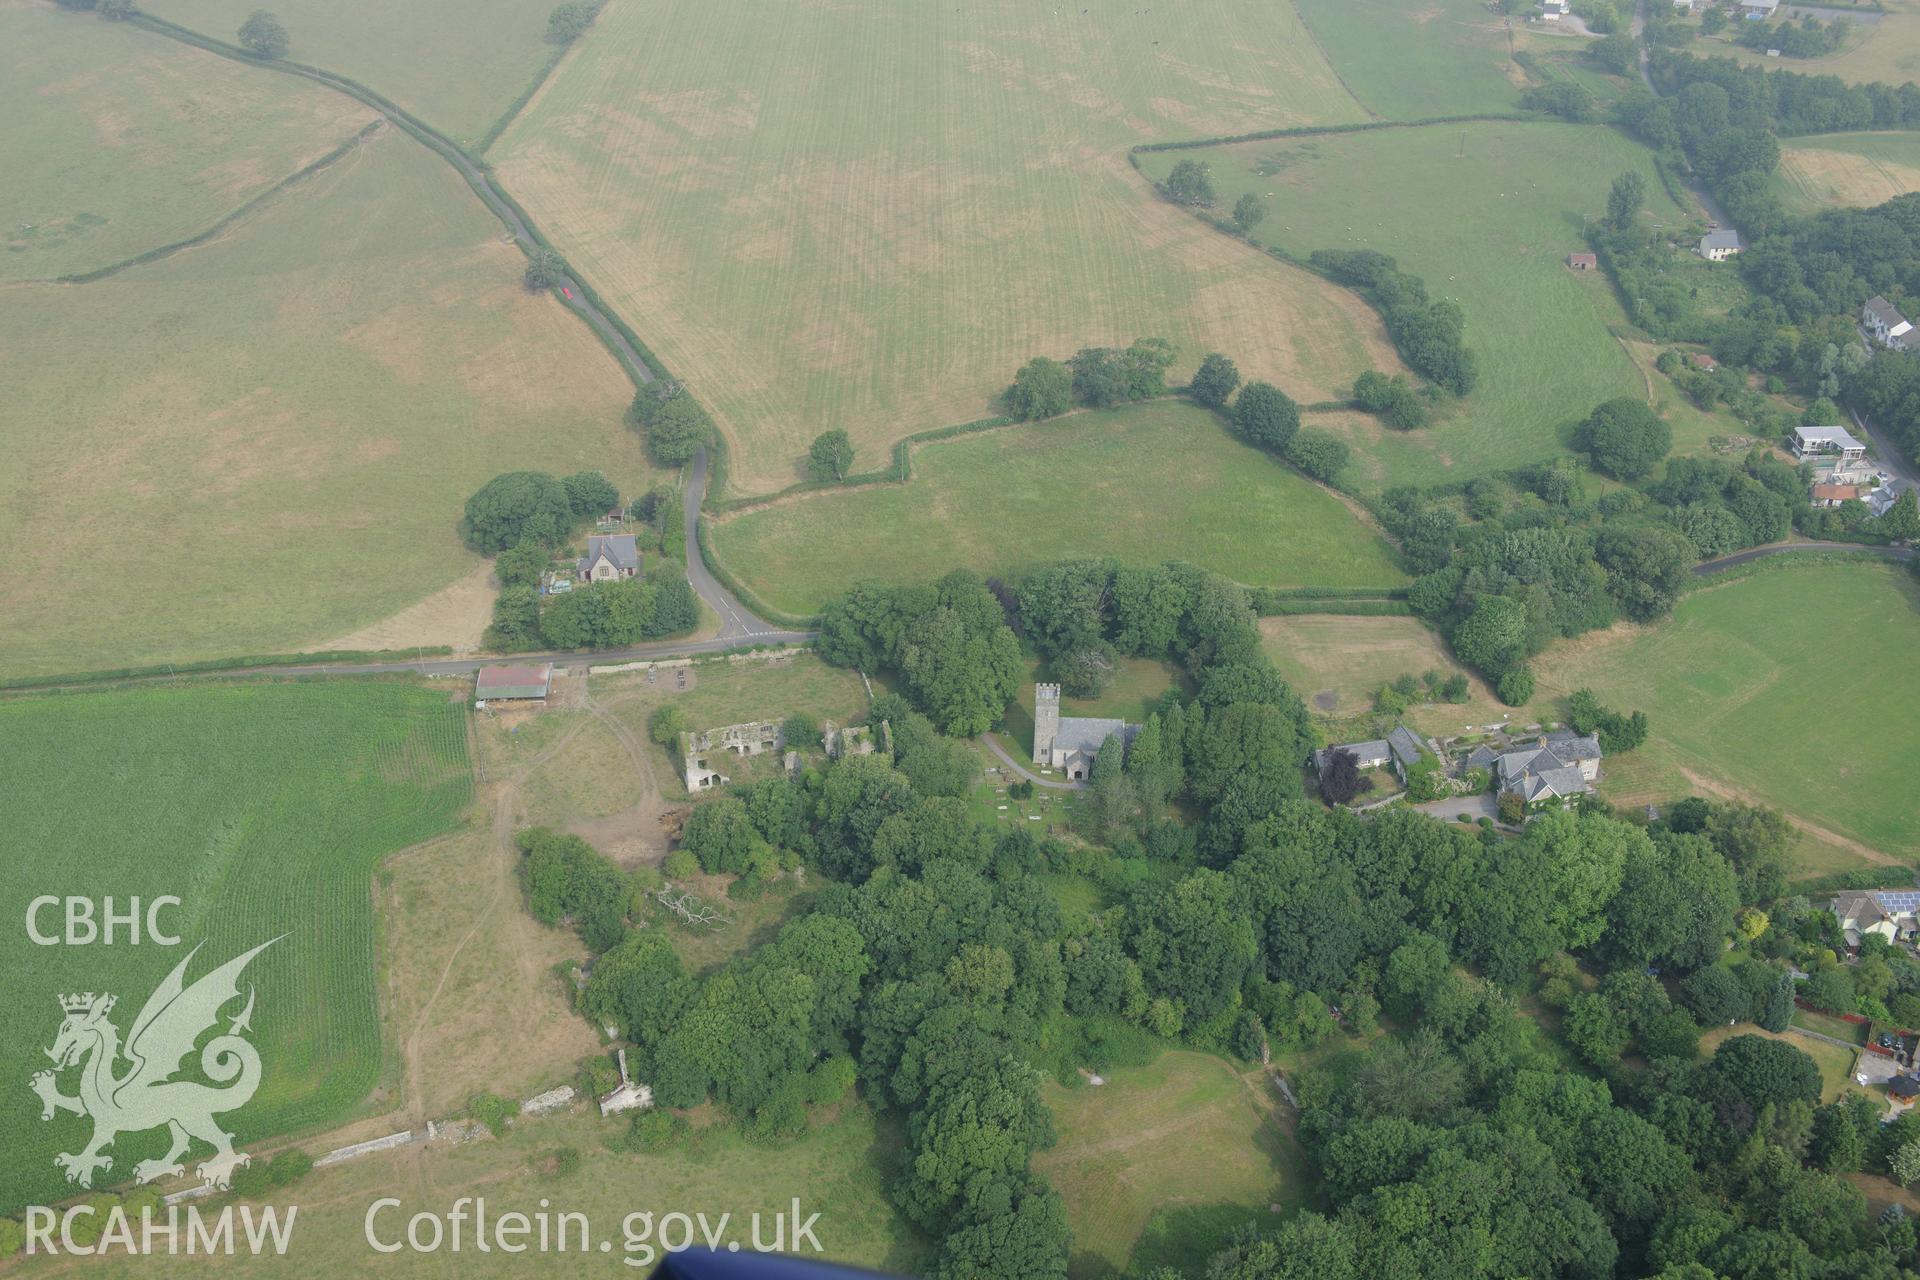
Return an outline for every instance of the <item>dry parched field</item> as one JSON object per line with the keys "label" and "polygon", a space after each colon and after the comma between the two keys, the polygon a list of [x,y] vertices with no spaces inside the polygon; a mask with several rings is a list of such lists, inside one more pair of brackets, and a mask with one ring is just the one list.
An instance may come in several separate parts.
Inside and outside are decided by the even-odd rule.
{"label": "dry parched field", "polygon": [[0,281],[43,279],[89,271],[198,234],[234,209],[329,152],[375,118],[354,100],[289,77],[247,67],[130,27],[28,0],[0,2],[0,118],[8,122],[0,148],[6,176],[0,183]]}
{"label": "dry parched field", "polygon": [[1256,254],[1152,197],[1124,157],[1132,143],[1365,118],[1282,6],[1234,0],[1141,9],[1134,0],[1094,0],[1090,7],[989,0],[957,12],[946,6],[757,5],[744,0],[612,4],[490,154],[507,186],[670,367],[713,407],[732,446],[733,480],[744,493],[773,490],[794,480],[808,441],[831,426],[851,432],[864,470],[901,434],[984,415],[1015,369],[1029,357],[1160,334],[1183,347],[1183,371],[1214,346],[1308,401],[1332,395],[1364,367],[1394,364],[1377,317],[1350,294]]}
{"label": "dry parched field", "polygon": [[[274,0],[268,7],[281,18],[291,36],[288,58],[350,76],[411,111],[465,146],[477,142],[529,85],[555,51],[544,39],[550,6],[521,0]],[[141,7],[157,16],[230,42],[247,16],[261,5],[255,0],[142,0]]]}
{"label": "dry parched field", "polygon": [[295,649],[333,640],[405,609],[476,570],[478,561],[458,544],[456,525],[465,496],[497,472],[536,465],[559,473],[598,466],[629,492],[652,478],[637,438],[620,423],[631,389],[609,354],[558,304],[521,288],[522,257],[444,163],[393,129],[279,197],[209,245],[81,287],[18,285],[0,291],[0,475],[0,673],[17,675]]}
{"label": "dry parched field", "polygon": [[1782,145],[1781,164],[1772,182],[1789,206],[1805,213],[1833,206],[1869,207],[1920,189],[1920,137],[1909,133],[1867,133],[1824,135],[1816,139],[1790,140]]}

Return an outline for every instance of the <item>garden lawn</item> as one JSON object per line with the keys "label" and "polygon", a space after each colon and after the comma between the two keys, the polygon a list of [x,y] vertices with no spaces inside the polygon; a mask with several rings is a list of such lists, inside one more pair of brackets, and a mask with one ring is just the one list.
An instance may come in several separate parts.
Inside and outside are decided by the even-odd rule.
{"label": "garden lawn", "polygon": [[[0,839],[9,873],[0,901],[12,926],[0,938],[0,964],[8,974],[8,998],[0,1015],[0,1073],[24,1086],[61,1026],[61,992],[108,991],[120,999],[114,1020],[124,1034],[165,974],[203,943],[188,980],[278,937],[246,972],[259,997],[252,1022],[264,1076],[252,1104],[222,1120],[243,1142],[339,1122],[354,1111],[382,1074],[385,1041],[380,1028],[370,877],[383,857],[453,828],[472,796],[464,711],[446,692],[397,683],[317,682],[153,688],[0,701]],[[43,895],[127,899],[176,895],[183,905],[162,920],[183,944],[71,948],[34,946],[22,925],[30,900]],[[0,1167],[0,1213],[71,1194],[52,1158],[85,1143],[91,1122],[67,1114],[45,1124],[23,1090],[0,1109],[0,1140],[10,1156]],[[166,1134],[122,1134],[102,1186],[126,1181],[136,1161],[165,1152]],[[57,932],[54,911],[40,921]]]}
{"label": "garden lawn", "polygon": [[1702,1058],[1710,1058],[1723,1041],[1742,1035],[1754,1035],[1787,1043],[1807,1054],[1819,1069],[1822,1082],[1822,1102],[1832,1102],[1846,1093],[1864,1096],[1880,1105],[1885,1105],[1885,1091],[1864,1089],[1853,1082],[1851,1076],[1859,1052],[1791,1032],[1769,1032],[1755,1025],[1742,1023],[1708,1029],[1701,1039],[1700,1050]]}
{"label": "garden lawn", "polygon": [[445,162],[391,128],[320,174],[280,194],[211,244],[83,286],[13,286],[0,307],[0,510],[0,675],[17,676],[312,648],[386,618],[472,573],[482,562],[460,544],[457,528],[465,498],[498,472],[600,468],[629,494],[659,478],[622,420],[632,389],[612,357],[559,302],[523,289],[524,259]]}
{"label": "garden lawn", "polygon": [[1143,8],[1136,0],[1092,0],[1063,6],[992,0],[966,5],[767,5],[748,0],[663,0],[611,6],[489,154],[502,179],[557,245],[715,415],[730,447],[729,481],[740,494],[769,493],[798,480],[811,439],[831,427],[850,432],[860,472],[883,465],[889,443],[915,431],[987,417],[1017,368],[1031,358],[1162,335],[1181,348],[1180,374],[1215,347],[1312,402],[1332,394],[1370,364],[1393,360],[1377,318],[1351,296],[1287,265],[1263,259],[1155,197],[1125,159],[1131,144],[1366,119],[1282,5],[1268,0],[1202,0]]}
{"label": "garden lawn", "polygon": [[[291,42],[287,58],[351,77],[419,116],[464,146],[474,145],[542,73],[557,51],[544,40],[550,5],[502,0],[276,0],[270,6],[287,28]],[[256,0],[141,0],[143,10],[232,44],[239,26],[259,5]]]}
{"label": "garden lawn", "polygon": [[1869,207],[1920,189],[1920,134],[1909,132],[1861,132],[1782,140],[1781,164],[1771,180],[1775,191],[1795,213],[1813,213],[1829,207]]}
{"label": "garden lawn", "polygon": [[1248,1221],[1269,1229],[1278,1222],[1269,1205],[1299,1200],[1302,1155],[1259,1091],[1266,1085],[1241,1079],[1230,1065],[1215,1056],[1172,1050],[1147,1066],[1114,1068],[1106,1084],[1068,1089],[1049,1082],[1042,1090],[1060,1140],[1034,1158],[1035,1169],[1064,1197],[1075,1244],[1068,1274],[1079,1278],[1126,1272],[1150,1220],[1155,1220],[1153,1263],[1186,1264],[1223,1244],[1226,1231]]}
{"label": "garden lawn", "polygon": [[1341,80],[1371,112],[1384,119],[1423,119],[1437,116],[1514,111],[1525,73],[1511,61],[1509,37],[1502,20],[1479,0],[1296,0],[1297,10]]}
{"label": "garden lawn", "polygon": [[1270,211],[1255,236],[1303,258],[1315,250],[1376,250],[1425,280],[1431,295],[1456,301],[1464,311],[1466,340],[1480,364],[1478,388],[1435,425],[1411,433],[1359,428],[1350,435],[1357,456],[1350,475],[1370,489],[1461,480],[1547,458],[1568,449],[1574,426],[1599,402],[1617,396],[1646,396],[1646,383],[1608,328],[1625,322],[1608,282],[1600,273],[1575,274],[1564,265],[1567,254],[1584,248],[1583,219],[1603,213],[1611,179],[1630,168],[1646,177],[1651,221],[1675,224],[1683,215],[1664,195],[1645,148],[1606,126],[1498,122],[1459,126],[1435,126],[1248,143],[1199,151],[1153,153],[1141,157],[1150,175],[1162,178],[1179,158],[1208,159],[1222,208],[1249,191],[1261,196]]}
{"label": "garden lawn", "polygon": [[1485,681],[1462,668],[1438,634],[1416,618],[1327,615],[1298,615],[1261,619],[1260,628],[1266,653],[1312,711],[1323,716],[1347,717],[1371,710],[1377,691],[1404,674],[1419,677],[1431,669],[1444,678],[1460,672],[1469,675],[1469,701],[1459,704],[1418,704],[1408,716],[1422,720],[1418,727],[1434,732],[1451,731],[1464,724],[1499,719],[1503,711]]}
{"label": "garden lawn", "polygon": [[[355,101],[302,80],[248,67],[121,23],[23,0],[0,4],[0,115],[8,124],[0,139],[0,283],[87,272],[198,234],[241,205],[351,138],[375,116]],[[17,294],[0,306],[22,306]]]}
{"label": "garden lawn", "polygon": [[1742,579],[1706,586],[1682,598],[1671,620],[1649,628],[1622,628],[1554,646],[1538,662],[1541,692],[1554,695],[1589,686],[1609,707],[1647,711],[1651,724],[1648,762],[1633,757],[1603,766],[1608,775],[1668,760],[1673,778],[1695,793],[1735,795],[1777,807],[1855,847],[1863,861],[1920,858],[1920,810],[1913,804],[1913,761],[1920,756],[1920,675],[1911,659],[1920,648],[1920,588],[1903,568],[1848,560],[1791,565],[1782,560]]}
{"label": "garden lawn", "polygon": [[1079,414],[1049,423],[1011,427],[925,446],[915,451],[913,480],[780,502],[712,522],[708,537],[719,558],[750,590],[779,610],[808,615],[862,577],[898,583],[921,582],[962,567],[1005,577],[1054,559],[1101,554],[1134,565],[1184,559],[1252,586],[1394,586],[1405,581],[1382,537],[1332,493],[1230,436],[1215,414],[1183,402],[1161,402],[1117,411]]}

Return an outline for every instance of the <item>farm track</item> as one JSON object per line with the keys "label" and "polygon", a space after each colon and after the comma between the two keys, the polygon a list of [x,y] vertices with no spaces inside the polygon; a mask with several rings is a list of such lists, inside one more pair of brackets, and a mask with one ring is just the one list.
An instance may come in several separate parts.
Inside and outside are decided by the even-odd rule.
{"label": "farm track", "polygon": [[1694,577],[1707,577],[1761,559],[1783,554],[1817,552],[1855,553],[1904,562],[1911,562],[1917,554],[1913,547],[1878,546],[1847,542],[1807,541],[1777,543],[1749,549],[1695,565],[1692,570]]}

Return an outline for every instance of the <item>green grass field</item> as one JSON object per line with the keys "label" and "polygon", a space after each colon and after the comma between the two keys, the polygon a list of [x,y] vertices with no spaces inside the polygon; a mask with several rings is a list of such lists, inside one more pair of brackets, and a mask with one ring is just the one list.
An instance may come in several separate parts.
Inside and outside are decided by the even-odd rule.
{"label": "green grass field", "polygon": [[[555,51],[544,40],[550,6],[509,0],[277,0],[271,7],[287,27],[290,39],[289,59],[350,76],[415,113],[465,146],[479,140],[539,74]],[[245,17],[260,6],[253,0],[144,0],[142,8],[158,16],[231,43]]]}
{"label": "green grass field", "polygon": [[0,115],[9,125],[0,149],[8,179],[0,185],[0,283],[85,272],[191,236],[356,134],[374,115],[358,103],[305,82],[241,65],[130,27],[28,0],[0,2]]}
{"label": "green grass field", "polygon": [[722,562],[777,609],[808,614],[861,577],[902,583],[930,579],[957,566],[1005,576],[1042,562],[1075,556],[1107,555],[1135,565],[1183,558],[1250,585],[1393,585],[1404,581],[1384,540],[1331,494],[1282,464],[1230,437],[1214,414],[1184,403],[1166,402],[995,431],[926,446],[915,452],[915,478],[908,483],[821,495],[747,511],[713,524],[708,535]]}
{"label": "green grass field", "polygon": [[1542,692],[1556,694],[1590,686],[1611,707],[1646,710],[1652,725],[1649,744],[1607,771],[1658,769],[1696,793],[1738,795],[1778,807],[1844,841],[1863,846],[1853,861],[1920,858],[1920,813],[1912,803],[1911,768],[1920,747],[1920,683],[1911,658],[1920,646],[1920,588],[1903,569],[1866,563],[1828,562],[1768,568],[1741,580],[1705,587],[1682,599],[1671,621],[1653,628],[1612,632],[1550,649],[1540,665]]}
{"label": "green grass field", "polygon": [[1269,1228],[1277,1222],[1268,1205],[1298,1202],[1303,1158],[1259,1093],[1262,1083],[1243,1081],[1226,1062],[1210,1055],[1173,1050],[1146,1067],[1116,1068],[1105,1085],[1066,1089],[1050,1083],[1043,1091],[1059,1136],[1057,1145],[1035,1157],[1035,1167],[1064,1197],[1075,1242],[1069,1272],[1076,1280],[1125,1272],[1152,1220],[1153,1264],[1187,1265],[1220,1245],[1226,1231],[1247,1221]]}
{"label": "green grass field", "polygon": [[[705,1214],[710,1225],[729,1214],[724,1239],[751,1244],[750,1215],[760,1214],[763,1241],[772,1242],[774,1215],[787,1213],[797,1195],[802,1218],[819,1213],[814,1230],[825,1258],[899,1275],[916,1274],[930,1264],[930,1246],[892,1207],[887,1193],[900,1136],[857,1101],[816,1115],[808,1134],[776,1148],[748,1144],[728,1125],[700,1128],[689,1148],[641,1156],[616,1149],[627,1131],[626,1117],[604,1121],[580,1107],[554,1117],[517,1121],[505,1139],[441,1144],[423,1152],[377,1155],[317,1171],[273,1202],[299,1204],[298,1229],[286,1257],[222,1259],[224,1273],[339,1277],[366,1273],[443,1278],[449,1271],[450,1251],[374,1254],[366,1240],[367,1208],[382,1197],[401,1196],[405,1207],[375,1220],[383,1241],[390,1225],[404,1235],[407,1217],[421,1211],[443,1214],[459,1197],[484,1197],[489,1214],[563,1212],[586,1214],[594,1231],[588,1257],[575,1244],[540,1256],[477,1250],[470,1233],[456,1263],[461,1276],[519,1277],[532,1270],[563,1275],[648,1276],[660,1260],[625,1241],[627,1215],[649,1213],[655,1223],[670,1213]],[[129,1256],[118,1250],[88,1268],[102,1275],[166,1280],[207,1275],[206,1257]],[[570,1148],[580,1155],[579,1170],[562,1180],[552,1172],[557,1151]],[[603,1238],[612,1246],[607,1257],[596,1250]]]}
{"label": "green grass field", "polygon": [[[1371,249],[1389,254],[1425,280],[1432,295],[1456,300],[1465,312],[1467,341],[1479,360],[1479,387],[1443,423],[1403,434],[1361,426],[1354,434],[1355,475],[1371,487],[1432,483],[1506,469],[1564,451],[1575,423],[1600,401],[1619,395],[1645,395],[1645,383],[1608,328],[1625,322],[1607,280],[1597,272],[1578,276],[1563,266],[1566,254],[1583,248],[1582,217],[1603,213],[1609,184],[1624,169],[1646,176],[1653,221],[1676,222],[1682,214],[1663,194],[1645,149],[1610,128],[1549,123],[1486,123],[1469,126],[1437,126],[1242,144],[1197,153],[1210,162],[1223,209],[1249,190],[1265,199],[1270,211],[1256,235],[1301,257],[1317,249]],[[1149,172],[1159,178],[1190,151],[1144,156]]]}
{"label": "green grass field", "polygon": [[1295,5],[1338,75],[1370,112],[1387,119],[1422,119],[1436,116],[1513,111],[1524,75],[1510,60],[1507,30],[1480,0],[1297,0]]}
{"label": "green grass field", "polygon": [[459,544],[456,527],[465,497],[496,473],[519,468],[602,469],[629,493],[656,477],[621,416],[632,390],[612,358],[560,304],[522,289],[523,258],[448,166],[393,129],[313,179],[282,194],[212,244],[81,287],[13,286],[0,308],[0,447],[11,463],[0,471],[0,594],[0,674],[19,675],[318,647],[393,614],[472,572],[480,562]]}
{"label": "green grass field", "polygon": [[[190,978],[283,934],[247,971],[260,993],[254,1023],[265,1076],[252,1104],[224,1121],[245,1140],[338,1122],[354,1110],[382,1075],[370,876],[383,856],[451,829],[472,795],[463,711],[445,692],[398,684],[314,683],[134,689],[0,702],[0,823],[13,872],[0,898],[12,926],[0,940],[0,958],[11,978],[0,1030],[0,1072],[23,1087],[60,1027],[59,993],[108,990],[120,998],[115,1021],[124,1034],[147,997],[193,945],[205,944]],[[31,900],[42,895],[148,900],[165,893],[184,900],[172,924],[183,946],[45,947],[32,945],[21,925]],[[10,1157],[0,1167],[0,1211],[71,1194],[51,1158],[86,1141],[88,1122],[66,1114],[43,1125],[35,1100],[19,1087],[0,1111],[0,1132]],[[106,1184],[125,1180],[137,1160],[164,1151],[165,1133],[122,1137]]]}
{"label": "green grass field", "polygon": [[1862,132],[1783,140],[1781,162],[1772,179],[1773,189],[1793,212],[1810,213],[1834,206],[1869,207],[1920,188],[1920,135],[1904,132]]}
{"label": "green grass field", "polygon": [[1177,8],[1111,0],[1057,7],[993,0],[969,6],[764,6],[745,0],[666,0],[650,5],[613,4],[490,154],[505,184],[668,365],[712,407],[732,447],[730,480],[741,493],[771,492],[796,480],[809,441],[830,425],[852,433],[859,470],[882,464],[887,443],[913,431],[980,418],[1026,359],[1157,334],[1177,343],[1189,370],[1210,346],[1232,352],[1245,372],[1285,382],[1313,401],[1389,355],[1376,316],[1316,279],[1253,254],[1152,197],[1124,156],[1132,143],[1365,119],[1283,7],[1255,0],[1199,0]]}
{"label": "green grass field", "polygon": [[[1701,55],[1730,56],[1748,64],[1812,75],[1834,75],[1850,83],[1883,82],[1894,86],[1920,79],[1920,0],[1882,0],[1877,21],[1872,10],[1862,8],[1854,17],[1856,28],[1837,54],[1815,59],[1767,58],[1763,51],[1748,50],[1724,40],[1698,42],[1692,50]],[[1820,6],[1844,11],[1849,3]]]}

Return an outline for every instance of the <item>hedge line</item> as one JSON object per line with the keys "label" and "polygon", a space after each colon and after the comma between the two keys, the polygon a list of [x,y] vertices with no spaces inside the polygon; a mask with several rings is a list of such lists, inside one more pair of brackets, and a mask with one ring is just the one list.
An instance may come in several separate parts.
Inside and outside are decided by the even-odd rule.
{"label": "hedge line", "polygon": [[[136,12],[130,20],[145,28],[245,64],[279,68],[347,93],[383,114],[410,135],[449,161],[467,184],[498,217],[502,207],[517,215],[534,244],[563,258],[519,203],[490,179],[485,162],[380,93],[350,77],[307,64],[284,59],[274,60],[256,58],[237,46],[144,12]],[[664,378],[669,376],[656,357],[569,263],[566,270],[585,298],[632,347],[649,375]],[[614,355],[623,368],[632,372],[625,354],[590,322],[589,327]],[[477,179],[468,166],[480,171]]]}
{"label": "hedge line", "polygon": [[707,524],[703,519],[695,525],[700,554],[710,573],[727,589],[749,609],[768,621],[795,629],[811,628],[817,621],[817,617],[795,615],[773,608],[747,588],[724,566],[711,547]]}
{"label": "hedge line", "polygon": [[[913,477],[911,456],[914,447],[978,432],[1019,424],[1019,420],[1000,416],[918,432],[897,440],[892,448],[892,461],[885,469],[851,474],[839,481],[802,480],[772,493],[720,500],[709,497],[703,508],[716,514],[726,514],[765,505],[802,494],[846,490],[868,485],[906,483]],[[708,493],[716,491],[710,479]]]}
{"label": "hedge line", "polygon": [[477,157],[485,154],[523,110],[548,79],[571,47],[570,43],[557,48],[544,66],[531,80],[527,86],[475,145],[472,153]]}
{"label": "hedge line", "polygon": [[1401,587],[1384,588],[1323,586],[1317,587],[1255,588],[1262,597],[1279,600],[1296,599],[1300,600],[1317,599],[1406,599],[1409,595],[1409,589]]}
{"label": "hedge line", "polygon": [[1263,617],[1316,615],[1414,617],[1412,607],[1404,600],[1382,599],[1282,599],[1268,601],[1263,604],[1256,603],[1256,612]]}
{"label": "hedge line", "polygon": [[358,133],[331,151],[242,204],[196,235],[148,250],[120,261],[84,272],[55,277],[55,283],[75,285],[92,283],[127,269],[153,262],[210,241],[236,222],[288,188],[310,177],[341,159],[383,127],[387,122],[383,119],[371,122]]}
{"label": "hedge line", "polygon": [[1555,118],[1536,113],[1508,112],[1444,116],[1407,120],[1384,120],[1341,125],[1302,126],[1199,139],[1140,144],[1130,148],[1130,156],[1139,153],[1193,149],[1296,137],[1316,136],[1480,122],[1548,122]]}
{"label": "hedge line", "polygon": [[53,675],[0,680],[0,690],[21,690],[182,674],[207,673],[265,667],[344,663],[407,661],[451,655],[452,649],[446,646],[429,646],[399,650],[360,651],[339,650],[294,654],[257,655]]}

